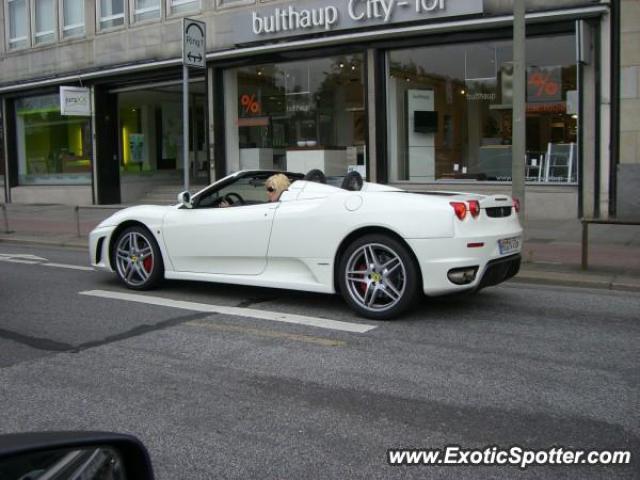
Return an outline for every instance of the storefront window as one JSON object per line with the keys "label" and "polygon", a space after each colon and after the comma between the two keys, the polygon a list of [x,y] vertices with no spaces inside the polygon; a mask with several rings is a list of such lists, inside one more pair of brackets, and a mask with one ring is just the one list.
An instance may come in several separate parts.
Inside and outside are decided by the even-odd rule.
{"label": "storefront window", "polygon": [[89,117],[66,116],[60,115],[59,94],[18,99],[15,104],[17,139],[19,184],[23,185],[38,184],[87,184],[91,182],[92,160]]}
{"label": "storefront window", "polygon": [[[512,165],[512,41],[499,41],[468,44],[444,45],[389,52],[388,98],[389,177],[391,181],[426,182],[449,179],[510,181]],[[574,35],[527,38],[527,97],[526,180],[534,182],[575,183],[577,178],[577,88]]]}
{"label": "storefront window", "polygon": [[[118,95],[120,158],[120,172],[126,176],[147,176],[164,171],[164,177],[178,180],[182,179],[184,164],[183,156],[182,99],[181,84],[167,85],[121,93]],[[189,164],[194,178],[205,179],[209,177],[206,147],[204,108],[206,103],[204,82],[195,82],[190,85],[190,139],[189,144],[190,160]]]}
{"label": "storefront window", "polygon": [[364,98],[363,55],[354,55],[238,68],[225,72],[225,95],[229,102],[226,121],[227,137],[227,171],[242,169],[278,169],[304,173],[316,168],[322,170],[326,176],[343,176],[349,170],[359,170],[364,177],[366,158],[365,138],[366,132],[366,116]]}

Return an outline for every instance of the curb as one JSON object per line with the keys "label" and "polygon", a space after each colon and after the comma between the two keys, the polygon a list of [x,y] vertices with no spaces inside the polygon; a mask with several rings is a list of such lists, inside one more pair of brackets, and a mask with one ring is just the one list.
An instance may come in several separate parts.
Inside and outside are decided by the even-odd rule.
{"label": "curb", "polygon": [[560,286],[606,290],[632,292],[640,292],[640,281],[636,283],[624,280],[617,280],[617,275],[605,276],[598,276],[586,274],[582,274],[538,271],[534,272],[521,270],[515,277],[509,280],[514,283]]}
{"label": "curb", "polygon": [[77,249],[88,250],[88,241],[84,240],[78,240],[70,239],[66,240],[56,239],[43,239],[16,237],[0,236],[0,243],[8,243],[28,245],[39,246],[51,246]]}

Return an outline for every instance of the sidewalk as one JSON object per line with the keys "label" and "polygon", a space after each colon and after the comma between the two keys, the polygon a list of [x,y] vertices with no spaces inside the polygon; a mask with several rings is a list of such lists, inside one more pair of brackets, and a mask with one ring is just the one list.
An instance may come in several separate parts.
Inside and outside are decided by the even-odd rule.
{"label": "sidewalk", "polygon": [[[522,269],[513,281],[519,282],[587,287],[640,292],[640,226],[591,225],[590,230],[589,270],[581,271],[581,223],[577,220],[531,220],[526,224]],[[83,249],[87,249],[87,234],[102,220],[125,206],[121,205],[80,207],[77,212],[75,207],[58,205],[6,204],[6,218],[3,213],[0,217],[0,242],[16,242],[25,244],[55,246]],[[6,222],[9,227],[10,233],[6,233]]]}

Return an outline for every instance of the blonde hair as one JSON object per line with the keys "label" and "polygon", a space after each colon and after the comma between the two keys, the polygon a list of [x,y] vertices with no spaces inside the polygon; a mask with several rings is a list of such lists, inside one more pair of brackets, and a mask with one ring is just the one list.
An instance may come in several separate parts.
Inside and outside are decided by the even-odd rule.
{"label": "blonde hair", "polygon": [[286,175],[280,173],[271,176],[267,179],[265,183],[265,187],[269,188],[270,187],[274,189],[277,194],[277,198],[286,190],[290,187],[290,182]]}

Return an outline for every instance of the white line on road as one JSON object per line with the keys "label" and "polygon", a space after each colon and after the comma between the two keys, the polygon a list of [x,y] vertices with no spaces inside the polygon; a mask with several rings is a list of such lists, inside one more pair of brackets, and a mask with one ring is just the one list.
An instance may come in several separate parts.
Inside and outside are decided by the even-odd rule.
{"label": "white line on road", "polygon": [[41,257],[30,254],[0,254],[0,259],[4,260],[5,259],[18,259],[31,261],[36,262],[45,262],[48,260],[45,258]]}
{"label": "white line on road", "polygon": [[0,257],[0,261],[8,263],[23,264],[27,264],[32,265],[41,264],[41,262],[39,261],[20,259],[16,258],[12,258]]}
{"label": "white line on road", "polygon": [[353,333],[364,333],[377,328],[376,326],[338,321],[299,315],[245,308],[222,306],[175,300],[137,294],[99,290],[79,292],[78,294],[103,298],[129,301],[207,313],[215,313],[273,321],[311,326],[325,329],[343,331]]}
{"label": "white line on road", "polygon": [[74,265],[70,264],[66,264],[54,263],[50,262],[48,263],[43,263],[42,265],[44,266],[58,268],[70,269],[74,270],[87,271],[94,271],[94,268],[85,266]]}
{"label": "white line on road", "polygon": [[50,267],[84,271],[94,271],[94,268],[85,266],[69,264],[65,264],[53,262],[49,262],[48,259],[28,254],[0,254],[0,261],[11,263],[19,264],[40,265]]}

